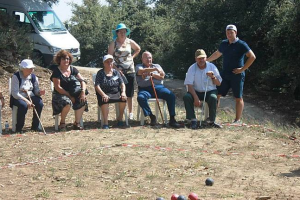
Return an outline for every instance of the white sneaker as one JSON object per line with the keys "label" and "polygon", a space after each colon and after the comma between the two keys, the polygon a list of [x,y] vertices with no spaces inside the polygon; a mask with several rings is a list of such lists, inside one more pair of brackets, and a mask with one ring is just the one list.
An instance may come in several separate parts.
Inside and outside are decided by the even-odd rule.
{"label": "white sneaker", "polygon": [[133,117],[133,113],[129,113],[129,119],[131,120],[135,119]]}

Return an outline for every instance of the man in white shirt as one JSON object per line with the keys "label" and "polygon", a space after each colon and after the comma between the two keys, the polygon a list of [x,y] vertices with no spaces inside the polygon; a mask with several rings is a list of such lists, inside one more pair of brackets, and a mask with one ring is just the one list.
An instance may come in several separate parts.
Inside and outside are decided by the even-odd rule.
{"label": "man in white shirt", "polygon": [[[197,126],[197,119],[196,119],[194,107],[200,107],[206,102],[208,103],[209,111],[209,117],[207,121],[208,125],[212,127],[219,128],[223,128],[219,124],[215,123],[217,106],[217,94],[218,94],[216,86],[220,85],[222,81],[220,74],[216,66],[211,63],[206,61],[207,57],[206,52],[202,49],[198,49],[195,53],[195,58],[196,62],[189,67],[184,83],[187,87],[188,91],[183,98],[185,106],[186,112],[186,119],[191,120],[191,128],[196,130]],[[206,92],[206,98],[204,103],[205,90]]]}

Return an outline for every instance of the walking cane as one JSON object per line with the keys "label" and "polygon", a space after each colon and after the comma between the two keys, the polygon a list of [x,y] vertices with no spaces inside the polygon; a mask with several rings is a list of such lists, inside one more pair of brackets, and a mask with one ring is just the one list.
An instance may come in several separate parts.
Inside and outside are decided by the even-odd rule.
{"label": "walking cane", "polygon": [[158,107],[160,112],[163,123],[165,122],[163,117],[162,112],[160,107],[159,102],[156,91],[154,85],[152,77],[152,72],[150,75],[150,79],[152,86],[155,96]]}
{"label": "walking cane", "polygon": [[204,97],[202,105],[202,110],[201,115],[200,124],[199,128],[201,128],[201,123],[203,119],[204,111],[205,102],[207,90],[208,84],[208,78],[207,76],[207,81],[205,91]]}
{"label": "walking cane", "polygon": [[[47,134],[43,126],[38,114],[35,108],[35,104],[33,107],[33,108],[38,119],[41,125],[43,131],[45,135]],[[29,95],[27,90],[25,90],[26,93],[29,98],[30,102],[33,104],[32,100],[30,96],[31,95]]]}

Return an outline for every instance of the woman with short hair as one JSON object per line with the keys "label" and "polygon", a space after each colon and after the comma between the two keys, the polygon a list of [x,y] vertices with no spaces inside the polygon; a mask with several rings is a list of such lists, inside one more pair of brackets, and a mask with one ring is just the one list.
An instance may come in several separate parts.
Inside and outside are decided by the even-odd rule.
{"label": "woman with short hair", "polygon": [[[84,129],[80,125],[80,121],[82,117],[84,111],[87,104],[86,95],[85,90],[86,92],[86,84],[82,76],[76,68],[71,65],[73,57],[68,51],[64,50],[60,50],[54,58],[55,63],[57,63],[58,67],[54,69],[52,74],[50,78],[54,85],[54,89],[52,97],[52,101],[53,115],[61,114],[61,119],[59,127],[60,131],[66,131],[66,124],[65,119],[70,110],[71,106],[75,111],[75,120],[73,126],[73,130],[80,130]],[[71,93],[70,81],[75,77],[80,83],[80,90],[76,96]]]}

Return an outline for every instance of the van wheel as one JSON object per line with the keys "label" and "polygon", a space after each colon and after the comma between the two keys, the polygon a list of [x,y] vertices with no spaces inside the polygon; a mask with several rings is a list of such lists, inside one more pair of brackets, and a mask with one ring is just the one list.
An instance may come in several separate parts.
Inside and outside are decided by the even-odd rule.
{"label": "van wheel", "polygon": [[33,56],[32,56],[34,64],[35,64],[42,67],[46,67],[44,58],[41,52],[37,51],[34,51],[33,54]]}

